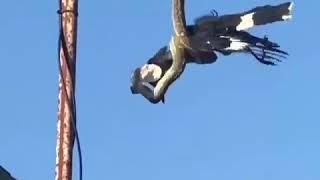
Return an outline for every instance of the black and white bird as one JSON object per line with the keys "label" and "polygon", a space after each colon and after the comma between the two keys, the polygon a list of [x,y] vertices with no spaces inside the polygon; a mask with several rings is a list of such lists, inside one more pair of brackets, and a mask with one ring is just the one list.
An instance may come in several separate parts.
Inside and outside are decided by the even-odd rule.
{"label": "black and white bird", "polygon": [[292,18],[291,11],[293,6],[293,2],[288,2],[273,6],[269,5],[257,7],[243,13],[220,16],[203,16],[195,20],[195,24],[188,27],[190,33],[190,37],[194,45],[195,46],[200,48],[205,51],[209,51],[211,50],[227,55],[234,53],[250,53],[261,63],[269,65],[275,65],[275,61],[280,61],[280,58],[284,58],[288,53],[279,49],[279,45],[273,42],[269,41],[267,37],[261,38],[256,37],[245,31],[246,30],[255,26],[268,24],[280,21],[285,21]]}
{"label": "black and white bird", "polygon": [[[281,58],[286,58],[288,53],[279,49],[281,47],[276,43],[271,41],[266,37],[260,38],[252,35],[245,30],[249,29],[255,26],[264,25],[276,22],[286,21],[292,18],[291,12],[293,6],[293,2],[288,2],[273,6],[272,5],[260,6],[242,13],[219,16],[216,12],[210,15],[202,16],[196,19],[193,25],[188,25],[187,27],[188,35],[192,48],[185,50],[185,56],[186,63],[207,64],[214,63],[217,59],[216,52],[226,56],[235,53],[245,53],[253,55],[260,63],[268,65],[276,65],[276,62],[281,62]],[[137,68],[132,75],[132,84],[136,83],[137,76],[141,82],[142,80],[144,85],[152,90],[165,73],[171,66],[172,62],[172,55],[168,47],[163,47],[141,67]],[[138,93],[132,85],[131,90],[133,94]],[[164,103],[164,95],[162,99]]]}

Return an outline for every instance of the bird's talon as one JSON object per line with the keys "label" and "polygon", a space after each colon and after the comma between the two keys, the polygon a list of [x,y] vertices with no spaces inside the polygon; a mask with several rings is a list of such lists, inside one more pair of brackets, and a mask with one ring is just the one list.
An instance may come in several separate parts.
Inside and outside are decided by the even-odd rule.
{"label": "bird's talon", "polygon": [[218,12],[215,10],[213,9],[209,12],[213,15],[211,16],[217,17],[218,16]]}

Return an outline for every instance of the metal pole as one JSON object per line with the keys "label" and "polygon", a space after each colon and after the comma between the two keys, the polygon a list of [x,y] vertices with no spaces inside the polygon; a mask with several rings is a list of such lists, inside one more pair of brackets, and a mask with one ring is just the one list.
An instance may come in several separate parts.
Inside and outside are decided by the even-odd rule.
{"label": "metal pole", "polygon": [[57,129],[56,152],[55,180],[72,180],[72,152],[75,138],[73,129],[75,118],[74,110],[75,86],[76,62],[77,26],[77,22],[78,0],[59,0],[60,7],[59,12],[61,18],[60,21],[60,30],[61,32],[59,38],[59,65],[60,65],[58,101],[58,112]]}

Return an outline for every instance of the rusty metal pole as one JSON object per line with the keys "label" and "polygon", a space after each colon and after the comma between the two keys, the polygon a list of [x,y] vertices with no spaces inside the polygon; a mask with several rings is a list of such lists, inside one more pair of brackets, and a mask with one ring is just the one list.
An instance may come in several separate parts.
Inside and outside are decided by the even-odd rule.
{"label": "rusty metal pole", "polygon": [[60,67],[59,81],[58,104],[57,136],[56,147],[56,155],[55,176],[55,180],[72,180],[72,160],[74,141],[75,137],[74,135],[73,126],[75,126],[75,117],[74,111],[75,85],[76,63],[77,25],[78,0],[59,0],[60,7],[59,11],[60,17],[60,31],[61,31],[59,39],[59,63]]}

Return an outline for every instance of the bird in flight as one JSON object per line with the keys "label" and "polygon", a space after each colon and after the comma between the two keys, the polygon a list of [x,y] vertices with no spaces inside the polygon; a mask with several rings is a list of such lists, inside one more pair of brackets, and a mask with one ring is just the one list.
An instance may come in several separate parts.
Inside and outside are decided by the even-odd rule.
{"label": "bird in flight", "polygon": [[[246,12],[219,16],[217,12],[213,10],[210,15],[205,15],[195,19],[194,24],[186,26],[186,31],[190,46],[190,48],[186,48],[183,55],[185,59],[185,63],[206,64],[213,64],[217,59],[217,53],[227,56],[236,53],[243,53],[250,54],[259,62],[266,65],[275,65],[288,55],[288,53],[280,49],[280,46],[276,43],[269,40],[266,36],[262,38],[254,36],[245,31],[253,27],[277,22],[286,21],[292,18],[291,12],[293,6],[293,2],[288,2],[277,5],[267,5],[254,8]],[[146,90],[153,91],[159,81],[173,64],[173,57],[169,47],[168,46],[164,46],[152,57],[143,66],[136,68],[131,77],[131,92],[135,94],[143,93],[135,86],[139,84]],[[148,97],[144,96],[152,103],[165,102],[164,93],[160,98]]]}

